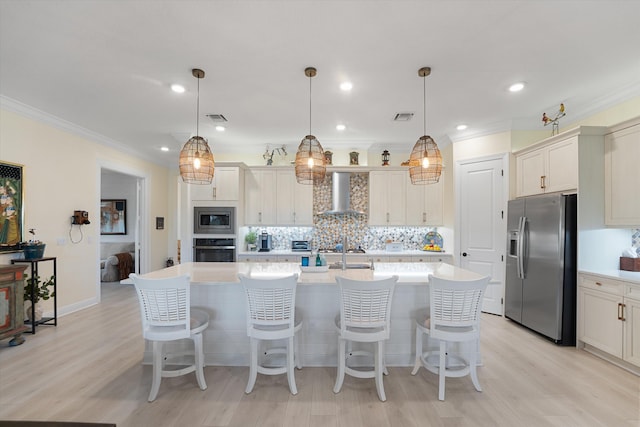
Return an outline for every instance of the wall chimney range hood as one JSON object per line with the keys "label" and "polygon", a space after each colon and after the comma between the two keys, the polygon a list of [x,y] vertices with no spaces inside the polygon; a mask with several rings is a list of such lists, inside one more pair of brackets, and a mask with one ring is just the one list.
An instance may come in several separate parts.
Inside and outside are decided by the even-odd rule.
{"label": "wall chimney range hood", "polygon": [[350,172],[332,172],[332,205],[331,209],[320,213],[320,215],[363,215],[366,213],[350,209]]}

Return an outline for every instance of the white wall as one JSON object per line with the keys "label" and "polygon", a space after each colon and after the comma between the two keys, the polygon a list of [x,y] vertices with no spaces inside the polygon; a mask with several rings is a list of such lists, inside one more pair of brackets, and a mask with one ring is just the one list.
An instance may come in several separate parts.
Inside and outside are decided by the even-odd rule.
{"label": "white wall", "polygon": [[[47,244],[45,256],[57,256],[58,278],[58,305],[61,315],[87,306],[99,301],[99,270],[98,259],[100,234],[98,215],[100,198],[99,173],[100,165],[108,164],[132,171],[144,176],[148,186],[149,264],[150,269],[162,268],[167,251],[167,232],[155,230],[155,216],[171,217],[176,210],[167,203],[168,169],[131,156],[73,133],[35,119],[28,118],[5,109],[0,109],[0,160],[24,165],[24,230],[36,227],[38,238]],[[71,229],[70,220],[74,210],[85,210],[89,212],[91,224],[82,226],[82,236],[78,225]],[[8,264],[11,259],[22,254],[0,254],[0,263]],[[52,124],[56,119],[46,115],[45,120]]]}

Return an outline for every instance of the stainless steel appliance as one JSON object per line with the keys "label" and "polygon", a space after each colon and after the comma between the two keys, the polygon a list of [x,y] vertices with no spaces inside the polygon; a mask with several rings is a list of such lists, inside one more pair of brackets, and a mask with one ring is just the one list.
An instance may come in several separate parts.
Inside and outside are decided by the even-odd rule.
{"label": "stainless steel appliance", "polygon": [[194,207],[194,234],[235,234],[235,207]]}
{"label": "stainless steel appliance", "polygon": [[267,252],[272,250],[272,236],[266,232],[262,232],[259,236],[259,245],[258,243],[259,252]]}
{"label": "stainless steel appliance", "polygon": [[307,252],[311,251],[311,249],[310,242],[305,240],[292,240],[291,243],[291,251],[296,252]]}
{"label": "stainless steel appliance", "polygon": [[235,239],[231,238],[195,238],[193,248],[193,262],[235,262],[236,256],[236,252]]}
{"label": "stainless steel appliance", "polygon": [[556,194],[550,195],[534,196],[510,201],[508,207],[508,228],[505,297],[505,316],[549,338],[558,344],[567,345],[574,345],[576,332],[575,318],[576,314],[576,213],[577,195],[567,195]]}

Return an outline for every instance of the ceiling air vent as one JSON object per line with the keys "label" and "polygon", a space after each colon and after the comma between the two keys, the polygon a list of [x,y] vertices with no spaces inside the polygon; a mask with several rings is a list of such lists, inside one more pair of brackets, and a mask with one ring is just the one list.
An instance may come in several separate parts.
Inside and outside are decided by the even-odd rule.
{"label": "ceiling air vent", "polygon": [[400,113],[396,113],[394,119],[392,120],[397,121],[407,121],[411,120],[414,115],[414,113],[410,112],[404,112]]}
{"label": "ceiling air vent", "polygon": [[216,123],[223,123],[229,121],[221,114],[207,114],[206,116]]}

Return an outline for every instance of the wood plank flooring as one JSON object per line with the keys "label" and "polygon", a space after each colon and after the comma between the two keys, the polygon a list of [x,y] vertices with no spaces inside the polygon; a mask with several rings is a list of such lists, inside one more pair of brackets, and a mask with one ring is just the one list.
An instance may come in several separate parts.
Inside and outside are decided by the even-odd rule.
{"label": "wood plank flooring", "polygon": [[25,345],[8,348],[8,340],[0,341],[0,420],[55,420],[116,423],[120,427],[161,426],[195,427],[200,426],[349,426],[440,426],[447,427],[482,426],[640,426],[640,378],[581,350],[556,346],[501,317],[484,315],[481,344],[484,364],[478,371],[483,393],[476,392],[468,377],[446,379],[446,402],[437,400],[437,378],[423,369],[413,378],[410,367],[390,367],[384,382],[388,400],[384,404],[378,400],[373,380],[346,378],[342,391],[334,395],[335,368],[305,368],[296,372],[298,395],[289,395],[286,376],[259,376],[254,390],[249,396],[244,393],[248,372],[246,367],[205,367],[208,390],[199,391],[194,375],[163,379],[157,401],[147,403],[152,367],[141,364],[143,350],[137,301],[132,287],[124,285],[105,285],[100,305],[60,318],[58,327],[40,326],[35,337],[27,333]]}

